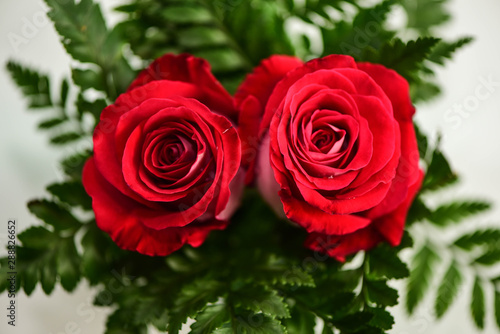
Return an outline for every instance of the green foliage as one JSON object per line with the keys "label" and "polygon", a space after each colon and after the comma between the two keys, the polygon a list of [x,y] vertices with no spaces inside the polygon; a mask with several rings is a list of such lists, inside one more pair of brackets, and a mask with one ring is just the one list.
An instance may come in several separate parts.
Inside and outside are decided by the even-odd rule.
{"label": "green foliage", "polygon": [[[441,246],[428,239],[414,256],[409,271],[398,252],[413,245],[407,232],[400,246],[395,248],[383,244],[365,253],[361,265],[345,265],[300,247],[307,233],[279,220],[254,190],[248,190],[244,202],[226,231],[214,232],[198,250],[187,246],[165,259],[148,257],[119,249],[91,218],[82,221],[82,210],[91,211],[91,202],[81,183],[82,168],[93,152],[78,147],[60,163],[64,180],[47,187],[51,198],[29,202],[29,210],[44,222],[19,234],[18,262],[18,288],[31,295],[39,282],[45,293],[50,294],[57,283],[70,292],[84,278],[99,290],[94,304],[115,308],[106,325],[106,333],[146,333],[148,325],[177,334],[188,318],[194,319],[191,333],[312,333],[318,319],[324,322],[323,333],[384,333],[392,328],[394,320],[387,308],[398,303],[398,292],[391,287],[391,279],[409,278],[407,284],[406,307],[411,313],[423,299],[438,263],[450,263],[440,281],[435,308],[438,317],[443,316],[453,301],[463,280],[462,267],[478,268],[497,265],[500,254],[500,231],[496,229],[473,230]],[[187,52],[208,59],[217,78],[232,92],[248,72],[263,59],[272,54],[300,55],[307,59],[317,56],[308,35],[293,40],[284,27],[292,18],[316,25],[321,33],[322,55],[337,53],[349,54],[359,61],[373,61],[393,69],[409,80],[413,102],[428,100],[441,92],[432,77],[437,66],[441,66],[458,50],[472,40],[467,37],[448,42],[432,36],[431,32],[448,18],[444,0],[401,1],[409,15],[408,28],[419,32],[422,37],[409,41],[395,38],[399,33],[388,28],[387,17],[399,1],[385,0],[366,7],[353,0],[252,0],[161,0],[132,1],[117,8],[126,18],[113,28],[107,26],[98,4],[91,0],[46,0],[50,16],[68,54],[81,64],[71,70],[72,83],[65,79],[60,83],[58,92],[52,92],[49,76],[11,61],[6,68],[29,102],[29,106],[48,114],[37,127],[49,132],[51,144],[70,147],[90,137],[90,131],[99,119],[102,110],[125,90],[136,74],[128,64],[133,52],[141,67],[166,52]],[[427,173],[423,186],[409,213],[408,224],[435,224],[443,231],[490,207],[487,203],[476,201],[455,201],[435,206],[428,205],[426,195],[455,183],[458,179],[438,145],[432,148],[424,133],[417,128],[419,150]],[[489,281],[495,290],[496,319],[500,326],[500,293],[497,280],[472,269],[475,280],[471,309],[476,324],[483,328],[485,317],[484,287]],[[451,262],[439,261],[442,250],[451,250]],[[93,125],[84,124],[85,116],[92,116]],[[8,260],[4,257],[0,262],[3,271]],[[6,288],[5,280],[0,285],[0,291]]]}
{"label": "green foliage", "polygon": [[50,82],[47,75],[38,73],[38,72],[32,69],[24,67],[18,63],[10,60],[7,64],[7,69],[15,82],[21,89],[24,95],[29,101],[29,107],[34,109],[39,108],[51,107],[53,106],[50,89]]}
{"label": "green foliage", "polygon": [[499,328],[500,328],[500,291],[497,289],[495,289],[494,302],[494,311],[496,323]]}
{"label": "green foliage", "polygon": [[368,259],[371,272],[377,276],[382,277],[390,279],[401,279],[409,276],[409,272],[407,266],[398,256],[391,247],[386,244],[382,244],[382,245],[369,252],[369,257]]}
{"label": "green foliage", "polygon": [[466,234],[457,239],[453,244],[465,250],[471,250],[476,247],[485,246],[496,247],[500,247],[500,229],[487,228],[485,229],[477,230],[471,233]]}
{"label": "green foliage", "polygon": [[474,321],[478,328],[482,329],[484,328],[485,310],[485,301],[484,292],[480,278],[476,277],[473,288],[472,292],[471,305],[471,310]]}
{"label": "green foliage", "polygon": [[411,266],[410,276],[407,282],[406,308],[409,313],[412,314],[418,305],[423,299],[429,287],[431,279],[432,279],[433,267],[440,259],[433,249],[428,245],[424,245],[416,253],[412,260]]}
{"label": "green foliage", "polygon": [[460,269],[455,261],[452,261],[448,269],[444,275],[438,289],[437,296],[434,306],[437,318],[441,318],[445,313],[448,309],[455,298],[457,294],[458,289],[462,282],[462,275]]}
{"label": "green foliage", "polygon": [[480,213],[490,209],[491,207],[490,203],[482,201],[475,201],[461,200],[463,201],[458,201],[440,205],[437,209],[433,210],[431,214],[426,218],[434,224],[441,227],[445,227],[452,223],[456,223],[461,221],[466,217]]}
{"label": "green foliage", "polygon": [[422,67],[424,62],[428,57],[432,49],[441,41],[437,38],[431,37],[421,37],[414,41],[410,41],[406,43],[399,39],[395,39],[384,44],[379,52],[375,53],[371,50],[367,50],[367,54],[364,56],[364,60],[377,63],[380,63],[395,70],[411,82],[416,80],[416,76]]}
{"label": "green foliage", "polygon": [[464,37],[452,42],[447,42],[442,40],[432,49],[428,59],[431,62],[440,65],[444,65],[446,60],[451,58],[454,53],[459,49],[473,41],[473,37]]}
{"label": "green foliage", "polygon": [[96,71],[90,69],[82,70],[76,68],[73,72],[73,81],[84,90],[91,88],[104,91],[110,99],[114,99],[125,90],[134,77],[134,73],[122,53],[123,42],[122,37],[122,32],[119,26],[109,31],[106,25],[100,7],[91,0],[83,0],[77,3],[73,0],[64,1],[50,0],[45,0],[50,9],[48,15],[54,23],[55,28],[61,37],[61,41],[67,51],[74,59],[83,63],[91,63],[99,66]]}
{"label": "green foliage", "polygon": [[431,191],[440,189],[455,183],[458,179],[458,177],[452,170],[446,158],[437,146],[433,152],[431,160],[428,165],[424,181],[421,190],[422,192],[427,191]]}
{"label": "green foliage", "polygon": [[373,50],[377,50],[381,48],[384,43],[394,37],[395,32],[385,29],[385,22],[390,11],[395,3],[393,0],[387,0],[370,7],[365,8],[359,7],[357,14],[353,19],[347,17],[343,20],[334,22],[332,26],[326,27],[321,27],[324,48],[323,55],[334,54],[347,54],[359,59],[362,57],[364,51],[368,49]]}
{"label": "green foliage", "polygon": [[210,62],[213,71],[229,91],[233,91],[246,73],[263,59],[273,54],[293,54],[294,52],[288,37],[284,30],[284,22],[285,18],[282,14],[280,3],[265,0],[255,1],[243,1],[221,0],[216,1],[194,0],[180,2],[176,0],[163,1],[147,0],[118,7],[117,10],[128,14],[127,20],[118,25],[124,31],[133,51],[143,59],[150,60],[169,52],[180,53],[187,52],[206,59]]}
{"label": "green foliage", "polygon": [[417,30],[419,34],[424,35],[428,34],[436,27],[445,23],[451,18],[446,7],[447,0],[403,0],[401,3],[406,12],[408,18],[407,23],[408,28]]}
{"label": "green foliage", "polygon": [[46,189],[60,201],[74,207],[80,206],[82,209],[91,210],[91,200],[90,196],[86,193],[81,182],[75,181],[70,181],[62,183],[55,183],[48,186]]}
{"label": "green foliage", "polygon": [[60,205],[56,203],[45,200],[34,200],[28,203],[28,208],[30,212],[42,220],[46,223],[52,226],[57,230],[74,230],[80,228],[80,222],[66,209]]}
{"label": "green foliage", "polygon": [[207,306],[204,310],[198,313],[194,319],[195,321],[191,327],[191,334],[207,334],[211,333],[216,329],[222,326],[225,322],[229,321],[230,313],[226,306],[227,305],[211,305]]}

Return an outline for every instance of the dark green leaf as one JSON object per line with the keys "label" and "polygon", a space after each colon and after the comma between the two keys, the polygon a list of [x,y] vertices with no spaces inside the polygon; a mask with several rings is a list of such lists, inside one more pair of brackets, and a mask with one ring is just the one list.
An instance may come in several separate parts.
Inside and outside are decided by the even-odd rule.
{"label": "dark green leaf", "polygon": [[32,69],[23,66],[13,61],[9,61],[7,64],[7,69],[10,73],[12,78],[21,89],[23,93],[29,100],[29,108],[40,108],[51,107],[52,103],[50,93],[50,85],[48,76],[40,73]]}
{"label": "dark green leaf", "polygon": [[82,115],[87,112],[94,116],[95,121],[96,120],[97,122],[100,118],[101,113],[103,110],[107,105],[106,101],[102,99],[98,99],[92,102],[90,102],[84,98],[83,94],[80,93],[77,98],[76,105],[78,109],[79,114]]}
{"label": "dark green leaf", "polygon": [[494,302],[494,311],[496,323],[499,328],[500,328],[500,291],[496,290],[495,289]]}
{"label": "dark green leaf", "polygon": [[144,324],[136,324],[132,322],[133,319],[131,310],[119,308],[111,314],[108,318],[106,324],[106,330],[105,334],[148,334],[147,326]]}
{"label": "dark green leaf", "polygon": [[454,52],[473,41],[473,37],[465,37],[457,40],[458,41],[450,42],[440,41],[432,50],[431,54],[430,54],[428,59],[432,62],[436,63],[443,66],[446,59],[450,59]]}
{"label": "dark green leaf", "polygon": [[57,255],[57,272],[60,278],[60,282],[62,286],[65,290],[70,292],[74,290],[78,283],[80,279],[80,275],[79,266],[81,261],[78,254],[73,241],[72,238],[68,238],[63,240],[60,248]]}
{"label": "dark green leaf", "polygon": [[57,197],[60,201],[68,204],[72,206],[79,206],[84,209],[88,210],[92,210],[92,203],[91,199],[83,187],[82,183],[78,181],[70,181],[63,183],[55,183],[48,186],[47,189],[50,193]]}
{"label": "dark green leaf", "polygon": [[488,249],[481,255],[474,260],[473,263],[479,264],[483,265],[488,266],[496,264],[500,262],[500,248],[495,248],[493,249]]}
{"label": "dark green leaf", "polygon": [[288,334],[294,334],[313,333],[316,322],[316,318],[315,314],[311,313],[311,312],[298,307],[291,308],[291,314],[290,318],[284,319],[283,323],[287,330]]}
{"label": "dark green leaf", "polygon": [[368,252],[368,255],[370,267],[370,273],[378,277],[382,277],[399,279],[407,277],[409,273],[408,269],[405,263],[401,261],[397,254],[397,250],[385,244],[383,244]]}
{"label": "dark green leaf", "polygon": [[53,136],[50,140],[51,143],[57,145],[64,145],[77,140],[81,138],[82,136],[81,134],[74,132],[67,132],[59,135]]}
{"label": "dark green leaf", "polygon": [[202,7],[180,6],[168,6],[161,13],[164,19],[171,22],[184,24],[189,23],[206,23],[212,21],[213,17],[207,9]]}
{"label": "dark green leaf", "polygon": [[[372,7],[365,7],[367,8],[358,7],[358,11],[352,20],[349,16],[344,20],[336,22],[331,26],[321,27],[324,49],[323,56],[331,54],[345,54],[350,55],[360,60],[369,60],[362,57],[366,49],[379,50],[385,41],[390,39],[394,36],[395,32],[385,29],[384,23],[395,2],[391,0],[387,0],[379,3]],[[322,17],[330,17],[327,13]]]}
{"label": "dark green leaf", "polygon": [[90,0],[82,0],[77,3],[73,0],[68,0],[63,2],[56,0],[45,0],[50,9],[48,14],[54,23],[57,31],[61,37],[62,43],[68,52],[74,59],[84,63],[93,63],[100,67],[100,71],[85,70],[73,74],[74,81],[84,89],[93,88],[106,91],[109,98],[113,100],[129,86],[134,74],[130,67],[121,53],[123,32],[119,27],[109,32],[106,26],[99,5]]}
{"label": "dark green leaf", "polygon": [[28,297],[33,292],[39,279],[39,270],[38,266],[34,265],[30,265],[32,266],[27,266],[22,273],[23,287],[23,288],[25,292]]}
{"label": "dark green leaf", "polygon": [[[83,273],[91,285],[97,284],[102,276],[109,270],[106,258],[107,253],[105,248],[108,242],[107,237],[104,233],[94,225],[91,225],[88,229],[82,239],[81,243],[83,248],[83,252],[81,261]],[[89,224],[95,224],[94,222]]]}
{"label": "dark green leaf", "polygon": [[191,49],[204,47],[211,46],[222,45],[227,44],[228,40],[226,35],[220,30],[215,28],[202,26],[194,26],[194,27],[183,29],[178,32],[179,36],[179,42],[182,47]]}
{"label": "dark green leaf", "polygon": [[462,236],[454,242],[454,245],[466,250],[470,250],[474,248],[474,247],[486,245],[492,247],[498,246],[500,243],[500,229],[487,228],[486,229],[478,230]]}
{"label": "dark green leaf", "polygon": [[373,314],[373,317],[369,322],[370,325],[384,330],[391,330],[395,322],[393,317],[388,311],[383,308],[368,308],[368,311]]}
{"label": "dark green leaf", "polygon": [[39,129],[50,129],[59,125],[67,121],[67,118],[63,117],[56,117],[58,118],[53,118],[43,121],[38,125]]}
{"label": "dark green leaf", "polygon": [[53,233],[49,231],[44,227],[40,226],[33,226],[25,230],[18,235],[18,238],[21,242],[24,247],[36,249],[48,249],[52,248],[57,240],[57,236]]}
{"label": "dark green leaf", "polygon": [[407,224],[411,224],[417,222],[422,221],[431,215],[431,211],[425,204],[420,196],[418,196],[413,202],[408,213],[407,218]]}
{"label": "dark green leaf", "polygon": [[436,83],[428,81],[419,81],[410,86],[410,93],[411,99],[413,103],[417,103],[421,101],[428,101],[435,98],[441,94],[441,89]]}
{"label": "dark green leaf", "polygon": [[[151,324],[155,326],[158,330],[162,331],[166,331],[169,318],[168,310],[165,306],[164,301],[165,299],[159,296],[151,297],[146,297],[142,296],[135,300],[132,306],[134,315],[133,323],[138,326],[145,324]],[[128,304],[128,300],[126,303]]]}
{"label": "dark green leaf", "polygon": [[410,276],[407,282],[406,308],[409,314],[412,314],[418,304],[421,302],[427,291],[431,280],[434,266],[440,258],[429,245],[424,245],[415,255],[410,265]]}
{"label": "dark green leaf", "polygon": [[92,69],[80,69],[76,68],[72,70],[72,79],[75,84],[81,87],[82,91],[92,88],[96,90],[102,91],[106,91],[106,84],[103,80],[103,76],[102,73],[99,73]]}
{"label": "dark green leaf", "polygon": [[45,200],[35,200],[28,203],[28,207],[31,212],[46,223],[53,226],[57,230],[61,230],[78,229],[81,225],[79,221],[67,210],[54,202],[52,202]]}
{"label": "dark green leaf", "polygon": [[176,272],[182,273],[186,273],[193,270],[193,263],[188,259],[186,257],[179,254],[172,254],[165,258],[166,263],[170,268]]}
{"label": "dark green leaf", "polygon": [[451,16],[445,6],[448,0],[405,0],[401,2],[407,14],[408,19],[407,24],[408,27],[418,30],[420,34],[424,35],[428,33],[430,29],[434,28],[434,26],[438,26],[448,21]]}
{"label": "dark green leaf", "polygon": [[199,278],[192,283],[185,285],[181,290],[175,301],[175,307],[173,311],[170,315],[170,320],[168,326],[168,332],[172,334],[177,334],[181,328],[183,323],[187,321],[188,317],[193,317],[200,311],[204,309],[207,304],[217,301],[221,287],[221,285],[217,282],[209,279]]}
{"label": "dark green leaf", "polygon": [[474,321],[478,328],[482,329],[484,328],[485,308],[484,292],[481,283],[480,278],[476,277],[473,288],[472,293],[471,310]]}
{"label": "dark green leaf", "polygon": [[419,152],[420,157],[425,160],[426,160],[427,154],[429,147],[428,140],[427,136],[423,133],[419,126],[415,123],[414,124],[415,130]]}
{"label": "dark green leaf", "polygon": [[437,318],[441,318],[446,312],[454,300],[457,294],[458,289],[462,282],[462,275],[459,268],[458,269],[458,264],[454,261],[452,261],[442,280],[438,289],[437,296],[434,307]]}
{"label": "dark green leaf", "polygon": [[41,266],[40,271],[40,280],[42,288],[45,294],[49,295],[53,290],[55,286],[56,282],[57,275],[56,262],[56,258],[52,255],[45,264]]}
{"label": "dark green leaf", "polygon": [[421,191],[432,190],[436,190],[444,187],[451,184],[455,183],[458,179],[457,175],[452,171],[448,162],[440,150],[436,148],[433,153],[431,162],[427,169],[425,178],[422,187]]}
{"label": "dark green leaf", "polygon": [[65,174],[71,178],[75,180],[81,180],[82,171],[85,163],[92,153],[88,151],[79,152],[69,156],[61,162],[61,166]]}
{"label": "dark green leaf", "polygon": [[405,43],[399,39],[396,39],[383,45],[379,53],[371,55],[367,55],[365,60],[380,63],[395,70],[407,79],[413,78],[413,74],[421,68],[423,63],[427,58],[430,53],[432,48],[439,42],[439,39],[430,37],[423,37],[416,40]]}
{"label": "dark green leaf", "polygon": [[240,291],[236,292],[233,297],[235,305],[247,310],[257,313],[261,312],[271,317],[284,318],[291,317],[287,306],[282,297],[278,295],[276,291],[267,291],[257,287],[245,287]]}
{"label": "dark green leaf", "polygon": [[60,99],[59,104],[63,109],[65,108],[68,95],[69,91],[69,86],[68,81],[65,77],[61,83],[60,95]]}
{"label": "dark green leaf", "polygon": [[236,333],[255,334],[282,334],[286,333],[286,331],[279,321],[270,317],[260,314],[250,313],[237,314],[235,323]]}
{"label": "dark green leaf", "polygon": [[298,266],[291,267],[276,263],[277,264],[271,264],[266,268],[262,268],[262,271],[256,273],[256,279],[267,281],[272,284],[278,284],[294,286],[305,286],[314,287],[314,281],[312,276]]}
{"label": "dark green leaf", "polygon": [[366,326],[373,318],[374,314],[368,311],[360,311],[362,312],[357,312],[346,316],[339,320],[333,321],[334,326],[341,330],[343,332],[351,333],[352,332],[356,332]]}
{"label": "dark green leaf", "polygon": [[223,304],[219,305],[212,305],[208,306],[195,317],[195,321],[191,326],[191,334],[211,334],[215,329],[219,327],[224,323],[229,320],[230,314],[228,310],[226,305]]}
{"label": "dark green leaf", "polygon": [[210,62],[213,72],[228,72],[235,71],[241,68],[244,64],[237,52],[233,50],[226,48],[219,48],[217,49],[211,49],[195,51],[194,50],[193,54],[198,57],[203,58]]}
{"label": "dark green leaf", "polygon": [[469,216],[474,215],[487,210],[490,209],[491,205],[490,203],[482,201],[462,201],[464,200],[445,204],[440,206],[430,214],[427,218],[429,221],[441,227],[444,227],[451,223],[456,222],[460,222],[465,218]]}
{"label": "dark green leaf", "polygon": [[387,281],[383,280],[365,280],[365,287],[368,298],[371,302],[377,305],[382,306],[395,306],[398,302],[398,291],[392,288],[387,285]]}
{"label": "dark green leaf", "polygon": [[70,55],[76,60],[83,62],[97,63],[96,58],[103,56],[101,51],[107,31],[103,17],[100,8],[90,0],[83,0],[77,3],[73,0],[67,0],[63,2],[55,0],[45,0],[50,9],[48,14],[54,23],[57,31],[61,37],[62,44]]}

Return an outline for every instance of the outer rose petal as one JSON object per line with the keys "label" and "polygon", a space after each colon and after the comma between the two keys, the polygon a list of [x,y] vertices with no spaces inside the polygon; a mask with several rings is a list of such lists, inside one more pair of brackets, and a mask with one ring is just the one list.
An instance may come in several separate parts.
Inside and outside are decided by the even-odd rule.
{"label": "outer rose petal", "polygon": [[394,111],[394,117],[399,121],[403,120],[407,121],[411,121],[415,111],[410,99],[409,90],[409,85],[407,81],[395,71],[378,64],[366,63],[357,63],[359,69],[369,74],[385,92],[391,101]]}
{"label": "outer rose petal", "polygon": [[242,143],[242,163],[244,167],[248,169],[245,182],[249,184],[253,181],[254,175],[254,163],[258,150],[260,138],[259,133],[260,119],[264,112],[265,105],[276,84],[291,70],[303,64],[301,60],[297,58],[289,56],[276,55],[264,60],[263,60],[245,80],[239,88],[235,95],[235,102],[240,112],[238,121],[239,133]]}
{"label": "outer rose petal", "polygon": [[85,165],[83,172],[83,183],[87,192],[93,199],[93,207],[99,228],[110,235],[114,242],[121,248],[138,252],[151,256],[162,256],[167,255],[180,248],[187,243],[197,247],[204,241],[210,231],[216,229],[224,229],[228,221],[214,221],[205,223],[193,224],[193,226],[178,228],[169,228],[158,231],[144,226],[141,221],[141,216],[137,214],[136,209],[140,207],[138,203],[125,196],[118,191],[105,180],[96,168],[92,157]]}
{"label": "outer rose petal", "polygon": [[352,57],[340,55],[331,55],[326,57],[314,59],[304,64],[303,66],[295,68],[286,74],[281,81],[277,83],[272,94],[267,101],[260,128],[261,133],[267,131],[271,122],[271,120],[282,101],[287,94],[289,88],[298,80],[307,74],[312,73],[318,70],[338,68],[356,68],[356,64]]}
{"label": "outer rose petal", "polygon": [[236,121],[237,112],[233,105],[232,97],[230,95],[217,80],[211,72],[209,63],[205,60],[188,54],[175,55],[171,54],[168,54],[156,59],[149,67],[141,72],[128,88],[129,91],[155,80],[165,80],[195,84],[203,93],[201,100],[210,108]]}
{"label": "outer rose petal", "polygon": [[408,211],[414,198],[420,188],[423,178],[423,172],[420,170],[419,178],[416,183],[411,186],[408,192],[408,195],[402,203],[392,212],[375,220],[367,227],[350,234],[340,235],[332,235],[321,233],[313,233],[309,235],[304,245],[313,250],[326,253],[340,261],[344,261],[346,256],[357,252],[361,250],[368,250],[374,247],[380,242],[385,240],[393,246],[397,246],[401,241],[403,235],[405,222]]}
{"label": "outer rose petal", "polygon": [[393,246],[399,245],[403,234],[406,217],[409,209],[421,186],[424,176],[423,172],[420,169],[419,176],[416,182],[409,187],[408,193],[405,199],[395,210],[390,213],[380,217],[374,220],[373,225],[384,238],[386,240]]}
{"label": "outer rose petal", "polygon": [[253,72],[249,74],[238,90],[235,95],[235,101],[237,105],[241,105],[248,96],[254,96],[259,102],[263,109],[276,84],[290,71],[295,68],[303,65],[303,62],[299,58],[282,55],[274,55],[262,61],[260,65],[255,68]]}

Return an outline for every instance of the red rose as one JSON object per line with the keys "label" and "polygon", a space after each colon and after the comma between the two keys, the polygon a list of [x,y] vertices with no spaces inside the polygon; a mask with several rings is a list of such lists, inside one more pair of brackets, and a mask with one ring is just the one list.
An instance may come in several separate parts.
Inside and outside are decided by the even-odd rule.
{"label": "red rose", "polygon": [[259,147],[256,161],[242,160],[251,169],[246,181],[251,181],[254,166],[257,183],[265,199],[279,212],[306,229],[310,234],[305,244],[312,249],[325,252],[343,261],[346,255],[371,248],[384,239],[394,246],[400,242],[408,209],[421,183],[422,174],[418,166],[419,157],[412,119],[414,109],[410,101],[408,84],[399,74],[380,65],[355,62],[350,56],[333,55],[302,64],[298,59],[284,56],[274,56],[264,61],[244,82],[236,95],[236,100],[241,110],[240,120],[247,119],[240,126],[241,141],[251,148]]}
{"label": "red rose", "polygon": [[242,187],[235,176],[239,168],[240,158],[240,142],[237,132],[229,118],[235,118],[236,111],[231,97],[212,75],[207,61],[187,55],[167,55],[158,59],[139,75],[127,92],[118,97],[115,103],[104,109],[94,133],[94,156],[86,163],[83,173],[83,183],[92,200],[97,224],[104,231],[122,248],[148,255],[166,255],[178,249],[186,243],[196,247],[203,242],[211,230],[225,228],[229,217],[236,207]]}

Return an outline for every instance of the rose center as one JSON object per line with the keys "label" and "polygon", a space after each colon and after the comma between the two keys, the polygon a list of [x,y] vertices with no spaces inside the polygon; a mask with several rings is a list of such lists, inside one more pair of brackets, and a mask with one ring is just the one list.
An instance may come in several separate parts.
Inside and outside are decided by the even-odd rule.
{"label": "rose center", "polygon": [[321,152],[325,154],[332,153],[336,153],[340,152],[346,148],[348,142],[346,132],[345,130],[337,128],[330,125],[326,127],[318,129],[314,131],[311,139],[311,143]]}
{"label": "rose center", "polygon": [[165,163],[170,164],[175,163],[180,157],[184,151],[184,150],[183,146],[179,143],[175,143],[177,144],[170,144],[165,146],[164,150],[163,155],[165,162]]}
{"label": "rose center", "polygon": [[180,137],[169,138],[163,142],[159,148],[158,152],[157,161],[157,166],[170,166],[180,162],[186,162],[193,161],[196,157],[194,143],[186,138]]}

